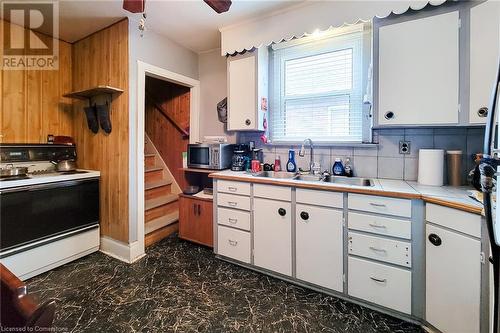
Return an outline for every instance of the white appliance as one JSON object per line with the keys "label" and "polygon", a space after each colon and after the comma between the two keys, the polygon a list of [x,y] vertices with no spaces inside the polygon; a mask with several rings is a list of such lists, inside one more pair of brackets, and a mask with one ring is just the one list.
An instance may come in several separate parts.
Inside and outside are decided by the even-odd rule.
{"label": "white appliance", "polygon": [[54,165],[50,162],[70,157],[76,159],[76,150],[75,146],[43,144],[1,144],[0,149],[0,168],[28,167],[28,174],[12,177],[0,178],[0,262],[22,280],[24,280],[91,253],[99,250],[99,171],[75,170],[67,172],[56,172]]}

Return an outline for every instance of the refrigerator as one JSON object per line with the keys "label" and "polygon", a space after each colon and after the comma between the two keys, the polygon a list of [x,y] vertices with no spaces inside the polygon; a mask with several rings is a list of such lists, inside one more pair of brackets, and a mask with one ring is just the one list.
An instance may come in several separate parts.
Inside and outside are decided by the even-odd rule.
{"label": "refrigerator", "polygon": [[[483,200],[486,222],[491,248],[491,253],[490,262],[493,266],[494,289],[493,300],[494,304],[493,311],[493,333],[500,333],[499,326],[499,301],[500,257],[500,211],[496,210],[500,196],[497,195],[497,201],[492,201],[492,193],[494,190],[494,180],[500,173],[500,140],[496,135],[499,116],[498,113],[500,112],[498,103],[500,84],[500,58],[497,69],[496,79],[493,84],[488,110],[488,115],[484,140],[483,157],[479,166],[480,176],[480,186],[483,193]],[[500,195],[500,191],[496,192]],[[495,211],[499,212],[495,215]]]}

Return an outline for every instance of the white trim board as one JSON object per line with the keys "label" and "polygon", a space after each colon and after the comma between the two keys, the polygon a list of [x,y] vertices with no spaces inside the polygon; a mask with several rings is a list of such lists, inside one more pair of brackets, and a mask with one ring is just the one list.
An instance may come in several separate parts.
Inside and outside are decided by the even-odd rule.
{"label": "white trim board", "polygon": [[[146,76],[152,77],[185,86],[190,88],[190,143],[195,143],[199,141],[200,97],[200,81],[141,61],[137,61],[137,93],[136,108],[137,112],[131,114],[131,126],[134,126],[137,134],[135,142],[130,141],[130,161],[129,176],[131,184],[129,194],[129,205],[136,207],[129,207],[129,211],[131,212],[129,224],[130,230],[129,234],[133,234],[137,235],[137,239],[130,239],[128,256],[123,257],[130,259],[123,261],[131,262],[136,261],[144,255],[144,239],[145,235],[144,228],[144,150],[145,124],[145,86]],[[122,247],[114,247],[118,251],[123,251]],[[135,109],[131,106],[131,110]]]}
{"label": "white trim board", "polygon": [[132,263],[140,259],[145,256],[144,247],[144,240],[142,243],[142,249],[139,241],[129,244],[124,243],[105,236],[101,236],[100,241],[100,247],[99,251],[107,255],[124,262],[128,263]]}

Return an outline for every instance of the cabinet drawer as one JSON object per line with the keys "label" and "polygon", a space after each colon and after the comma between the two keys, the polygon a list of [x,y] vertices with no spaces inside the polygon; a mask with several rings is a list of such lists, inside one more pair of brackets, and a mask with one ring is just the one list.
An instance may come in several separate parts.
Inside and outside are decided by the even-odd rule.
{"label": "cabinet drawer", "polygon": [[350,257],[348,260],[348,295],[366,300],[404,313],[411,314],[411,272],[406,270],[364,260]]}
{"label": "cabinet drawer", "polygon": [[299,187],[296,191],[296,200],[298,203],[302,203],[323,206],[337,208],[343,208],[343,193],[337,192],[322,191],[306,189],[300,189]]}
{"label": "cabinet drawer", "polygon": [[426,204],[426,221],[455,230],[477,238],[481,238],[481,215],[470,213],[451,208],[433,204]]}
{"label": "cabinet drawer", "polygon": [[399,216],[406,217],[411,217],[411,200],[385,197],[377,196],[353,194],[348,194],[348,205],[349,209],[378,213],[383,214]]}
{"label": "cabinet drawer", "polygon": [[411,267],[411,245],[409,242],[397,241],[375,236],[370,236],[353,232],[349,232],[348,237],[349,242],[348,246],[349,254],[352,254],[364,257],[378,260],[404,266]]}
{"label": "cabinet drawer", "polygon": [[250,209],[250,197],[244,196],[234,195],[223,193],[218,193],[217,196],[217,202],[218,206],[222,206],[232,208],[245,210],[249,211]]}
{"label": "cabinet drawer", "polygon": [[217,191],[219,192],[232,193],[242,195],[250,195],[250,183],[242,182],[238,182],[222,180],[218,180],[217,183]]}
{"label": "cabinet drawer", "polygon": [[246,263],[250,263],[251,259],[250,252],[251,254],[250,237],[250,233],[222,226],[218,226],[218,254],[241,261]]}
{"label": "cabinet drawer", "polygon": [[291,189],[290,187],[270,185],[260,184],[254,184],[254,193],[253,193],[255,197],[267,198],[272,199],[286,201],[291,201]]}
{"label": "cabinet drawer", "polygon": [[358,230],[383,235],[411,239],[411,221],[402,219],[384,217],[377,215],[372,215],[352,212],[348,212],[348,223],[349,229]]}
{"label": "cabinet drawer", "polygon": [[218,224],[225,225],[237,228],[248,231],[250,231],[250,213],[248,212],[231,209],[223,208],[218,208],[217,212],[217,216]]}

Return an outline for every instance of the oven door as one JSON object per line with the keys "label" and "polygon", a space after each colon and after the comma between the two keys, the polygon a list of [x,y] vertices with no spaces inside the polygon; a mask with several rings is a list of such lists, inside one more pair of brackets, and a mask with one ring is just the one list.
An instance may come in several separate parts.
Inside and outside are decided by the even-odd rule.
{"label": "oven door", "polygon": [[203,168],[211,168],[211,155],[210,157],[211,148],[210,146],[196,145],[188,145],[188,167]]}
{"label": "oven door", "polygon": [[77,231],[81,229],[87,229],[92,226],[97,227],[99,222],[99,179],[89,179],[58,182],[0,190],[0,253],[36,242],[56,236]]}

